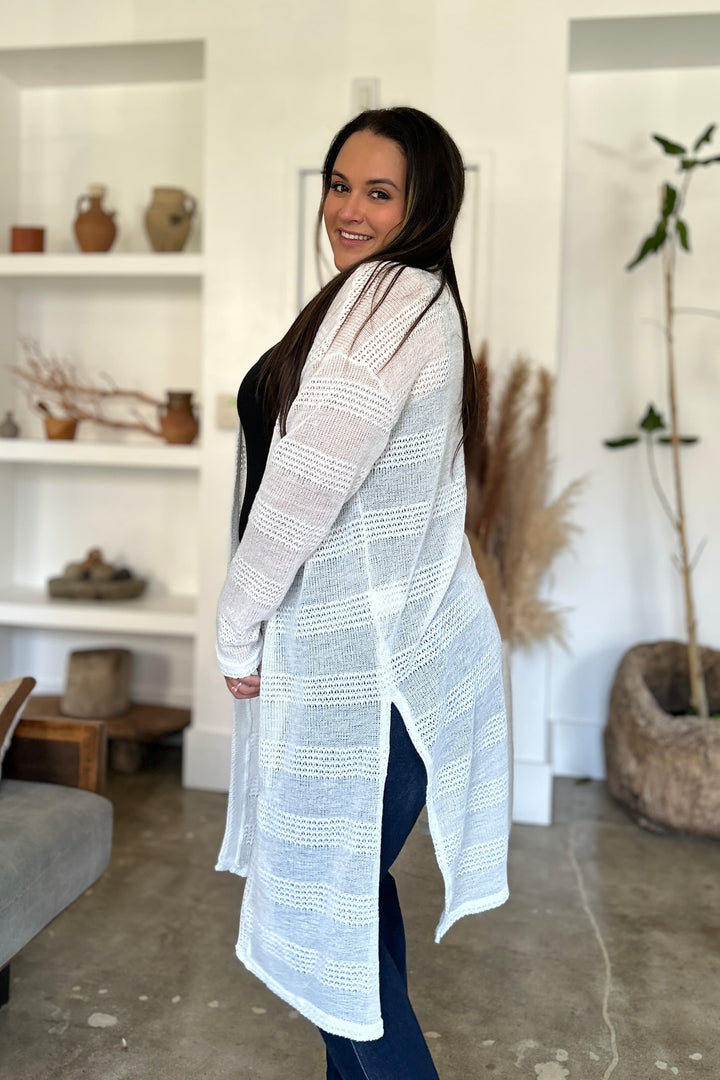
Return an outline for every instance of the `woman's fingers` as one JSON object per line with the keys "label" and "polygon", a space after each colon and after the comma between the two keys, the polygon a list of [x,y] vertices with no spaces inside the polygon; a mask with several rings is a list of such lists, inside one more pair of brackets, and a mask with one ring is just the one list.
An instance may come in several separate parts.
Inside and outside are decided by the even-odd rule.
{"label": "woman's fingers", "polygon": [[260,679],[259,675],[253,675],[241,678],[225,677],[226,685],[235,698],[240,699],[244,699],[253,698],[259,696],[260,690]]}

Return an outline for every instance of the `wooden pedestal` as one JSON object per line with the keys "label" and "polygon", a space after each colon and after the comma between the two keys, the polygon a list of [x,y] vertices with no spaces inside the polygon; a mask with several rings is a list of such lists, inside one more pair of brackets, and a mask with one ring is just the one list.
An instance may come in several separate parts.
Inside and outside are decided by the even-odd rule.
{"label": "wooden pedestal", "polygon": [[[149,704],[131,704],[129,712],[117,717],[110,717],[103,720],[110,746],[109,757],[111,768],[115,771],[123,773],[134,773],[141,765],[144,745],[180,731],[190,724],[191,717],[190,710]],[[23,714],[24,718],[62,721],[70,719],[60,712],[60,697],[53,695],[32,695],[27,701]]]}

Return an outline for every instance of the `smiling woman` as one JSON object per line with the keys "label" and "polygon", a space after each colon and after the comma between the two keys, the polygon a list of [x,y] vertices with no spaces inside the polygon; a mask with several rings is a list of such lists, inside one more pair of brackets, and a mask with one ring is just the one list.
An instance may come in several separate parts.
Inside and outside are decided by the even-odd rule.
{"label": "smiling woman", "polygon": [[397,235],[404,220],[406,204],[406,158],[396,142],[368,131],[360,131],[350,136],[341,149],[332,171],[330,187],[324,201],[323,217],[337,270],[343,271],[382,249]]}
{"label": "smiling woman", "polygon": [[482,386],[478,388],[450,247],[465,184],[460,151],[440,124],[416,109],[398,108],[362,113],[337,133],[325,158],[319,223],[325,224],[339,273],[308,303],[282,340],[247,374],[237,396],[248,469],[239,469],[233,530],[239,538],[218,606],[217,658],[236,703],[232,774],[227,827],[217,867],[247,876],[236,952],[248,969],[319,1027],[327,1049],[327,1080],[437,1080],[437,1073],[408,997],[403,923],[391,867],[426,801],[432,837],[446,889],[436,940],[461,916],[493,908],[507,898],[506,860],[509,813],[508,748],[499,635],[464,533],[466,493],[462,441],[482,434]]}

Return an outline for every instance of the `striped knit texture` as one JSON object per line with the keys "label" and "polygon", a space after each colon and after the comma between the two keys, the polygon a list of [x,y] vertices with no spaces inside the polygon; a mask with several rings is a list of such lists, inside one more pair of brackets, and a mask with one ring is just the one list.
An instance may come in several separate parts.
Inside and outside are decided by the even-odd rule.
{"label": "striped knit texture", "polygon": [[391,702],[398,707],[428,772],[428,814],[436,855],[445,883],[445,907],[436,930],[437,941],[460,916],[492,908],[507,899],[506,863],[509,813],[508,741],[499,635],[464,535],[465,477],[459,443],[463,364],[459,315],[447,290],[411,330],[439,286],[434,275],[407,267],[387,295],[376,276],[383,267],[365,265],[352,274],[333,303],[309,354],[283,439],[276,430],[267,467],[242,540],[231,561],[219,602],[217,656],[222,674],[242,677],[261,669],[261,698],[236,704],[232,775],[227,828],[217,868],[246,875],[237,954],[267,985],[322,1029],[360,1041],[382,1035],[378,979],[378,882],[383,791],[387,765]]}

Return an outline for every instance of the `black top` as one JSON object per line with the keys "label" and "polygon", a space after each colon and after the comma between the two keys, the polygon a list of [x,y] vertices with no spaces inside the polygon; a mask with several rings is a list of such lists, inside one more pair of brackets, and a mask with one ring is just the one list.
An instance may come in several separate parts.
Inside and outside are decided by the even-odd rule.
{"label": "black top", "polygon": [[265,353],[247,373],[240,384],[237,397],[237,410],[245,442],[246,456],[246,480],[243,501],[239,517],[239,540],[241,540],[246,527],[249,514],[254,500],[261,483],[268,457],[274,424],[274,419],[270,423],[264,416],[262,389],[262,382],[260,375],[262,365],[268,353]]}

